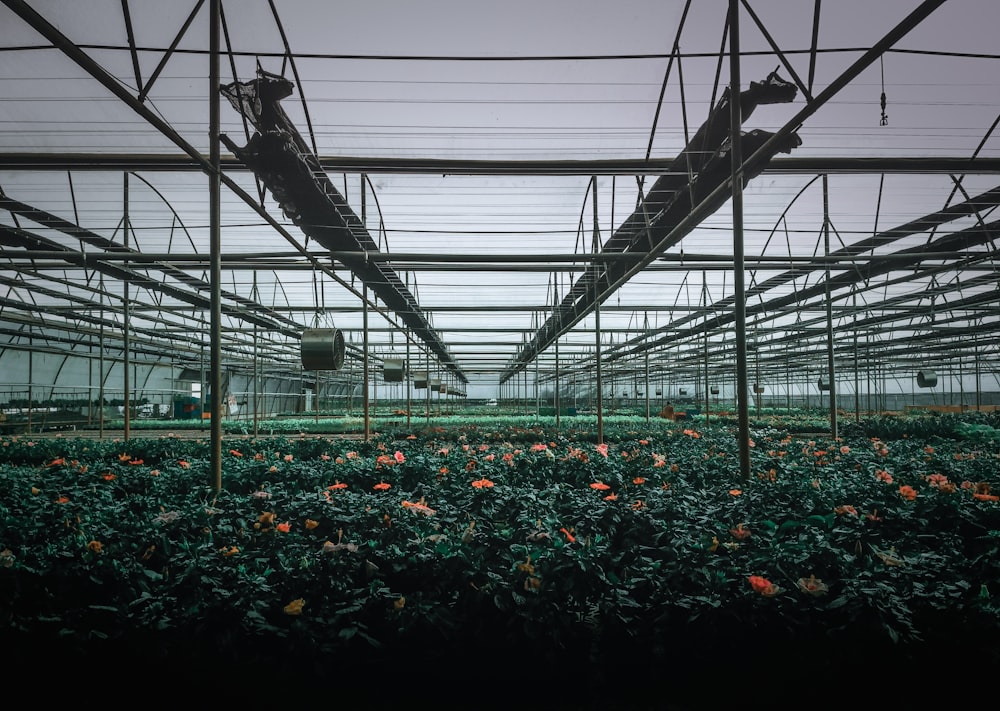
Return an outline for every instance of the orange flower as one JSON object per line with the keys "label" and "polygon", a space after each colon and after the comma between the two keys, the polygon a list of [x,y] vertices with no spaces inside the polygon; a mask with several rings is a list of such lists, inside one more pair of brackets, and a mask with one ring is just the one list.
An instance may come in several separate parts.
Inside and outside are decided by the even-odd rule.
{"label": "orange flower", "polygon": [[65,496],[61,496],[55,500],[55,503],[62,504],[68,503],[69,502],[69,498]]}
{"label": "orange flower", "polygon": [[612,493],[604,497],[603,498],[608,501],[614,501],[618,499],[617,495]]}
{"label": "orange flower", "polygon": [[61,457],[54,459],[45,465],[47,467],[53,467],[60,466],[65,464],[65,457]]}
{"label": "orange flower", "polygon": [[693,438],[700,438],[700,434],[697,432],[691,429],[684,429],[683,434]]}
{"label": "orange flower", "polygon": [[928,455],[932,454],[936,451],[935,450],[933,446],[928,445],[924,447],[923,451]]}
{"label": "orange flower", "polygon": [[92,540],[87,545],[88,550],[95,553],[99,554],[103,552],[103,545],[100,541]]}
{"label": "orange flower", "polygon": [[910,501],[914,500],[917,496],[917,491],[912,487],[908,485],[904,485],[899,487],[899,492],[901,496]]}
{"label": "orange flower", "polygon": [[290,524],[288,521],[277,524],[277,530],[283,533],[288,533],[292,529]]}
{"label": "orange flower", "polygon": [[269,525],[274,523],[275,516],[275,512],[263,512],[259,517],[258,522],[261,524]]}
{"label": "orange flower", "polygon": [[634,502],[631,506],[631,510],[637,511],[646,508],[646,505],[643,500],[639,499]]}
{"label": "orange flower", "polygon": [[144,464],[144,460],[140,459],[133,459],[128,462],[129,465],[142,465]]}
{"label": "orange flower", "polygon": [[385,491],[391,488],[391,485],[385,482],[380,482],[372,487],[377,491]]}
{"label": "orange flower", "polygon": [[642,477],[635,477],[632,481],[633,484],[638,485],[644,484],[646,481],[646,479]]}
{"label": "orange flower", "polygon": [[242,457],[243,455],[241,452],[235,449],[230,449],[229,452],[232,456],[238,457]]}
{"label": "orange flower", "polygon": [[494,482],[484,478],[471,482],[472,486],[477,489],[490,488],[494,487]]}
{"label": "orange flower", "polygon": [[981,493],[973,493],[973,498],[977,500],[984,501],[996,501],[1000,500],[1000,496],[988,494]]}
{"label": "orange flower", "polygon": [[338,490],[345,489],[349,486],[345,483],[338,481],[333,484],[327,487],[330,490]]}
{"label": "orange flower", "polygon": [[107,473],[102,474],[102,478],[106,481],[113,481],[116,477],[116,475],[112,473],[109,472],[105,472]]}
{"label": "orange flower", "polygon": [[596,449],[602,456],[607,457],[608,455],[608,445],[605,443],[601,443],[596,446]]}
{"label": "orange flower", "polygon": [[597,490],[601,490],[601,491],[610,489],[612,487],[602,482],[598,481],[590,484],[590,488]]}
{"label": "orange flower", "polygon": [[833,512],[837,515],[845,515],[858,516],[856,509],[852,506],[848,505],[836,506]]}
{"label": "orange flower", "polygon": [[304,606],[304,599],[299,598],[290,602],[283,608],[286,615],[297,616],[301,614]]}
{"label": "orange flower", "polygon": [[568,543],[572,543],[576,542],[576,538],[572,534],[571,532],[564,527],[558,529],[566,536]]}
{"label": "orange flower", "polygon": [[402,506],[424,514],[430,516],[435,514],[435,510],[425,505],[423,497],[419,502],[411,502],[405,499],[402,503]]}
{"label": "orange flower", "polygon": [[939,489],[948,484],[948,479],[946,476],[939,473],[935,473],[928,476],[927,480],[930,486]]}
{"label": "orange flower", "polygon": [[744,528],[744,523],[739,523],[736,527],[730,530],[730,532],[736,540],[744,540],[751,536],[751,530]]}
{"label": "orange flower", "polygon": [[304,523],[306,529],[309,530],[315,529],[319,524],[317,521],[309,518],[307,518]]}
{"label": "orange flower", "polygon": [[227,548],[223,547],[220,551],[224,557],[229,557],[234,556],[240,552],[239,548],[235,546],[231,546]]}
{"label": "orange flower", "polygon": [[729,494],[732,496],[740,496],[743,492],[739,489],[734,489],[736,488],[729,490]]}
{"label": "orange flower", "polygon": [[761,576],[749,576],[748,579],[754,591],[766,597],[772,597],[781,592],[781,588],[773,584],[772,582]]}
{"label": "orange flower", "polygon": [[190,464],[188,461],[184,460],[179,460],[178,463],[181,468],[188,469],[190,468]]}

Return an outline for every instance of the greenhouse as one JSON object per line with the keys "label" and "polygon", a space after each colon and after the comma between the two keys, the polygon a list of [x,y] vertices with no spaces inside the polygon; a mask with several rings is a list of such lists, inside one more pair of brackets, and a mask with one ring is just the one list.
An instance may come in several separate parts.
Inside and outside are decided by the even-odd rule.
{"label": "greenhouse", "polygon": [[[2,0],[0,7],[0,445],[0,641],[24,650],[10,671],[25,680],[90,680],[96,658],[185,692],[209,687],[224,700],[318,700],[334,688],[351,708],[394,707],[433,689],[439,703],[504,708],[533,699],[554,708],[702,709],[754,698],[760,705],[817,704],[876,664],[895,678],[936,662],[1000,672],[1000,484],[1000,255],[995,214],[1000,203],[999,7],[989,0],[505,2],[102,0],[79,2]],[[502,704],[488,691],[459,699],[456,680],[478,674],[508,680]],[[869,697],[887,703],[921,700],[920,691],[892,687]],[[382,675],[399,675],[399,691],[380,688]]]}

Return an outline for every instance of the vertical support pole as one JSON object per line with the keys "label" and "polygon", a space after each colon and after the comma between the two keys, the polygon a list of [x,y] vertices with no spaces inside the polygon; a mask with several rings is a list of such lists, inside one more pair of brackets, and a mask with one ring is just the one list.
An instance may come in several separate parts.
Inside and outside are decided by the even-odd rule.
{"label": "vertical support pole", "polygon": [[99,407],[98,411],[99,425],[99,439],[103,441],[104,433],[105,410],[104,403],[105,373],[104,356],[105,352],[104,321],[104,314],[103,303],[105,294],[103,274],[100,279],[101,308],[100,313],[101,320],[99,331],[99,378],[98,395]]}
{"label": "vertical support pole", "polygon": [[729,0],[730,47],[730,113],[731,171],[734,253],[734,300],[737,360],[737,381],[738,439],[741,476],[747,482],[750,478],[750,448],[746,332],[746,296],[745,291],[742,188],[743,179],[742,164],[740,88],[739,0]]}
{"label": "vertical support pole", "polygon": [[33,402],[33,370],[34,350],[33,341],[32,328],[29,324],[28,372],[27,393],[27,407],[26,434],[32,434]]}
{"label": "vertical support pole", "polygon": [[649,351],[647,348],[644,352],[644,402],[645,420],[648,424],[650,420],[650,404],[649,381]]}
{"label": "vertical support pole", "polygon": [[[561,421],[560,410],[561,406],[560,397],[560,359],[559,342],[560,338],[558,335],[554,341],[554,352],[555,356],[554,369],[554,379],[553,402],[555,413],[555,425],[557,429],[560,427]],[[557,313],[559,302],[558,282],[559,272],[553,272],[553,314]]]}
{"label": "vertical support pole", "polygon": [[560,428],[560,409],[561,405],[560,400],[560,365],[559,342],[559,338],[557,337],[554,344],[555,359],[554,368],[554,395],[553,399],[555,414],[555,424],[556,428]]}
{"label": "vertical support pole", "polygon": [[[253,382],[253,396],[252,417],[253,423],[252,427],[255,439],[258,435],[259,423],[259,368],[260,364],[259,355],[259,325],[255,323],[253,335],[253,353],[252,360]],[[254,269],[252,280],[252,293],[255,301],[259,299],[256,271]]]}
{"label": "vertical support pole", "polygon": [[412,392],[411,377],[412,371],[410,363],[410,349],[411,343],[408,329],[405,333],[405,372],[403,380],[403,384],[406,392],[406,421],[408,430],[411,426],[411,390]]}
{"label": "vertical support pole", "polygon": [[211,447],[210,454],[211,486],[216,492],[222,489],[222,428],[220,403],[224,402],[221,390],[221,205],[220,124],[219,88],[220,80],[220,16],[221,0],[211,0],[209,8],[210,40],[209,104],[210,114],[209,140],[211,171],[209,176],[210,190],[210,263],[211,278],[210,361],[210,386],[211,402],[210,437]]}
{"label": "vertical support pole", "polygon": [[[829,382],[829,408],[831,432],[831,437],[835,440],[838,436],[837,409],[837,390],[834,357],[834,341],[831,291],[830,287],[831,275],[830,262],[827,260],[825,268],[825,286],[827,345],[827,367]],[[822,175],[824,220],[823,226],[824,236],[824,256],[830,258],[830,227],[829,208],[828,175]]]}
{"label": "vertical support pole", "polygon": [[540,414],[540,400],[539,377],[539,366],[540,354],[537,354],[534,359],[535,370],[534,377],[535,410],[535,419],[537,423]]}
{"label": "vertical support pole", "polygon": [[[595,355],[597,400],[597,432],[598,444],[603,444],[604,440],[603,425],[603,391],[601,361],[602,357],[601,345],[600,308],[599,296],[600,292],[599,277],[597,277],[594,284],[595,294],[594,310],[595,320],[595,333],[596,351]],[[600,236],[598,218],[597,189],[597,179],[594,175],[591,180],[593,223],[593,242],[592,247],[594,255],[598,253],[600,245]],[[600,274],[595,260],[593,267],[595,275]]]}
{"label": "vertical support pole", "polygon": [[852,296],[852,317],[855,323],[853,330],[853,355],[855,420],[856,424],[860,422],[860,390],[858,340],[858,336],[856,322],[857,318],[856,301],[856,292]]}
{"label": "vertical support pole", "polygon": [[[130,335],[130,286],[127,275],[128,269],[128,260],[123,261],[123,267],[126,275],[123,285],[123,394],[123,405],[124,427],[123,437],[126,442],[131,438],[130,427],[130,368],[131,364],[130,353],[131,348]],[[129,182],[128,173],[124,173],[123,190],[123,246],[127,252],[129,246],[130,221],[129,216]]]}
{"label": "vertical support pole", "polygon": [[980,360],[977,341],[977,337],[976,333],[973,333],[973,346],[975,373],[976,399],[976,410],[980,412],[982,407],[981,390],[981,375]]}
{"label": "vertical support pole", "polygon": [[365,442],[369,441],[370,435],[369,390],[369,334],[368,293],[367,284],[362,287],[363,305],[363,348],[362,363],[363,367],[362,388],[363,416],[363,438]]}

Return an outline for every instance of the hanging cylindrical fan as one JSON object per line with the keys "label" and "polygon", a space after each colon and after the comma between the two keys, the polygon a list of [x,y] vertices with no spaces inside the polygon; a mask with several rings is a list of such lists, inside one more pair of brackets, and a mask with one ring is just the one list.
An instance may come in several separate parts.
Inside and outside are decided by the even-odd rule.
{"label": "hanging cylindrical fan", "polygon": [[337,328],[316,328],[314,329],[305,329],[302,334],[300,343],[302,367],[306,370],[340,370],[343,366],[345,358],[346,348],[343,333]]}
{"label": "hanging cylindrical fan", "polygon": [[917,372],[916,381],[917,386],[921,388],[932,388],[936,386],[938,378],[936,372],[933,370],[921,370]]}

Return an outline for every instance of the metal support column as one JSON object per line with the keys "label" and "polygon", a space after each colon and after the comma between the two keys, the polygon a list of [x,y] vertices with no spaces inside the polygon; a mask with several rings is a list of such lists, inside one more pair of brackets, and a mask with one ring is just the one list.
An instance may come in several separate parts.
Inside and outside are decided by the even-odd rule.
{"label": "metal support column", "polygon": [[210,42],[209,67],[209,133],[210,159],[209,182],[210,204],[210,334],[210,447],[211,486],[216,492],[222,489],[222,425],[221,418],[223,395],[221,388],[221,187],[220,137],[220,98],[218,90],[220,83],[220,14],[221,0],[211,0],[209,8]]}
{"label": "metal support column", "polygon": [[[827,366],[829,390],[829,408],[831,428],[831,437],[835,440],[838,436],[837,409],[837,389],[835,373],[834,350],[834,340],[831,291],[830,287],[831,275],[830,264],[827,260],[825,270],[825,286],[827,345]],[[830,254],[830,229],[829,206],[828,175],[822,175],[824,221],[823,225],[824,239],[824,256],[829,260]]]}
{"label": "metal support column", "polygon": [[746,333],[746,296],[745,292],[742,189],[743,185],[741,137],[740,128],[742,124],[740,103],[738,99],[740,90],[739,0],[729,0],[730,47],[730,118],[732,203],[734,251],[734,319],[736,329],[737,379],[738,442],[741,477],[748,482],[750,478],[750,446]]}

